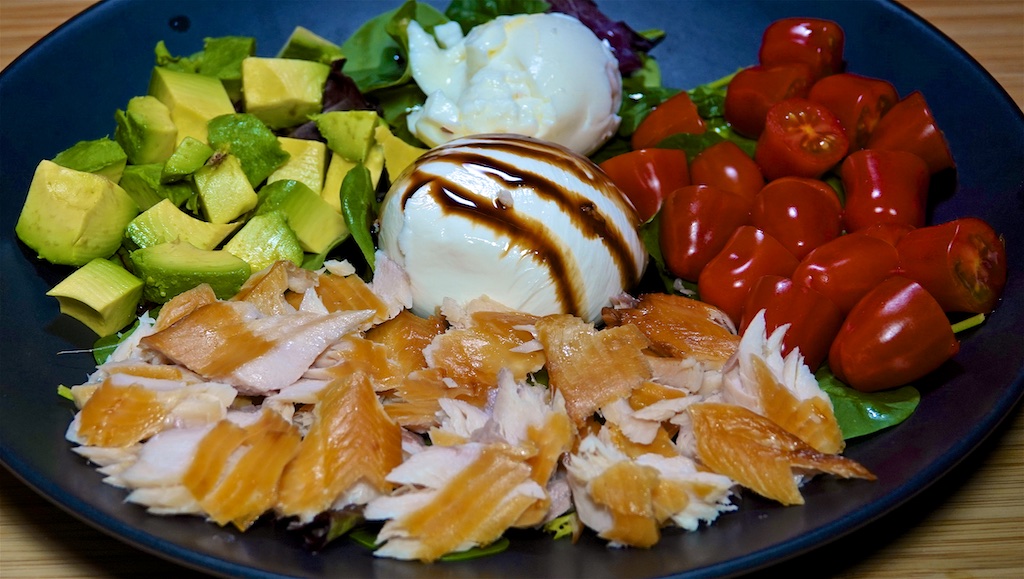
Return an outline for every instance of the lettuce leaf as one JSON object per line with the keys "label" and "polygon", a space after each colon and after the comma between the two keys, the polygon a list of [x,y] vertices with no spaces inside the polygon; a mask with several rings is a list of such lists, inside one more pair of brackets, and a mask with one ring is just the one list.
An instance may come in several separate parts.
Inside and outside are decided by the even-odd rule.
{"label": "lettuce leaf", "polygon": [[543,13],[550,9],[550,4],[544,0],[453,0],[444,13],[448,18],[459,23],[464,34],[469,32],[472,28],[504,15]]}

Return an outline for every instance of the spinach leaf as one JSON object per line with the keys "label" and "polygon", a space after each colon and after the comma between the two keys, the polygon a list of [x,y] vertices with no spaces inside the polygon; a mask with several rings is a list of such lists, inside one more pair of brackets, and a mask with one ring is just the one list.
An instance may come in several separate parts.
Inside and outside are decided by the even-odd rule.
{"label": "spinach leaf", "polygon": [[375,268],[375,249],[372,228],[378,212],[376,196],[369,170],[361,163],[351,169],[346,175],[342,183],[340,197],[343,216],[353,238],[357,244],[371,269]]}
{"label": "spinach leaf", "polygon": [[550,7],[549,3],[543,0],[453,0],[444,13],[449,19],[459,23],[464,33],[468,33],[472,28],[504,15],[542,13],[547,12]]}
{"label": "spinach leaf", "polygon": [[842,383],[827,366],[822,366],[815,374],[819,384],[832,401],[835,414],[844,438],[848,439],[873,433],[901,423],[915,411],[920,399],[920,393],[911,385],[892,390],[870,393],[860,392]]}

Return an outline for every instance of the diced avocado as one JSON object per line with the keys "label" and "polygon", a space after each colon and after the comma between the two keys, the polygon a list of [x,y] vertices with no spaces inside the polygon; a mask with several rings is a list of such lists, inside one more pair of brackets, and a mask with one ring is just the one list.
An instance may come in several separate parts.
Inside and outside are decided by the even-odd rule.
{"label": "diced avocado", "polygon": [[69,169],[44,159],[38,164],[15,229],[17,236],[41,257],[52,263],[81,266],[96,258],[106,258],[113,254],[121,244],[125,227],[139,212],[138,206],[120,186],[100,175]]}
{"label": "diced avocado", "polygon": [[216,224],[194,218],[180,209],[170,201],[165,199],[139,215],[128,224],[125,233],[126,237],[133,242],[136,247],[142,248],[178,240],[186,242],[200,249],[213,249],[239,227],[240,223]]}
{"label": "diced avocado", "polygon": [[143,293],[143,282],[119,265],[106,259],[96,258],[77,269],[48,292],[48,296],[57,298],[61,312],[80,321],[101,337],[109,335],[125,327],[135,318],[136,310]]}
{"label": "diced avocado", "polygon": [[176,145],[188,135],[202,142],[207,142],[207,123],[217,116],[234,113],[235,109],[223,85],[219,79],[201,74],[176,71],[161,67],[155,67],[152,74],[148,92],[167,106],[177,130]]}
{"label": "diced avocado", "polygon": [[119,184],[132,198],[141,210],[145,211],[166,198],[179,207],[196,194],[187,182],[168,183],[166,184],[161,181],[164,165],[159,164],[129,165],[125,168]]}
{"label": "diced avocado", "polygon": [[329,64],[336,60],[344,58],[341,47],[301,26],[296,26],[286,43],[277,55],[278,58],[285,58],[306,60]]}
{"label": "diced avocado", "polygon": [[247,178],[237,157],[231,154],[217,153],[212,160],[194,173],[194,181],[202,210],[208,221],[218,224],[229,223],[256,206],[258,198]]}
{"label": "diced avocado", "polygon": [[389,175],[393,181],[410,165],[429,149],[422,148],[411,145],[391,133],[386,123],[381,123],[376,127],[374,135],[375,141],[382,147],[385,166]]}
{"label": "diced avocado", "polygon": [[178,181],[192,174],[201,167],[213,154],[213,149],[206,144],[192,137],[185,137],[164,164],[160,177],[160,181],[165,184]]}
{"label": "diced avocado", "polygon": [[250,114],[241,113],[221,116],[211,120],[208,126],[209,133],[208,142],[215,150],[224,150],[238,158],[246,176],[253,187],[257,187],[275,170],[288,160],[289,155],[282,147],[276,136],[261,120]]}
{"label": "diced avocado", "polygon": [[224,246],[224,250],[234,254],[248,263],[253,271],[259,271],[268,267],[278,260],[289,260],[301,267],[304,255],[302,248],[295,234],[288,225],[284,215],[278,210],[258,215],[254,215],[243,226]]}
{"label": "diced avocado", "polygon": [[267,178],[267,184],[280,180],[291,179],[302,182],[318,195],[322,189],[327,165],[327,148],[325,143],[318,141],[285,137],[278,137],[281,146],[289,155],[289,159]]}
{"label": "diced avocado", "polygon": [[170,242],[148,247],[131,252],[130,257],[136,273],[144,283],[143,298],[156,303],[164,303],[179,294],[203,283],[209,283],[219,299],[227,299],[235,295],[251,273],[249,265],[243,260],[224,250],[203,250],[184,242]]}
{"label": "diced avocado", "polygon": [[[340,194],[343,181],[348,172],[358,164],[348,160],[338,153],[332,153],[321,196],[324,200],[339,212],[341,212]],[[382,146],[373,146],[370,151],[364,164],[370,173],[374,188],[376,187],[382,174],[384,165],[384,156]]]}
{"label": "diced avocado", "polygon": [[330,149],[350,161],[357,162],[364,162],[368,153],[374,143],[374,131],[380,119],[375,111],[361,110],[351,110],[349,111],[333,111],[312,116],[318,129],[326,140]]}
{"label": "diced avocado", "polygon": [[330,72],[330,66],[319,62],[287,58],[272,58],[250,57],[242,61],[242,76],[245,110],[261,119],[270,127],[275,129],[295,126],[307,122],[312,114],[319,113],[322,109],[324,85]]}
{"label": "diced avocado", "polygon": [[59,153],[53,158],[53,162],[64,167],[80,171],[98,174],[106,177],[115,183],[119,181],[127,161],[127,155],[119,144],[108,137],[99,139],[79,142],[67,149]]}
{"label": "diced avocado", "polygon": [[242,80],[241,62],[246,58],[255,54],[256,42],[253,37],[231,36],[204,38],[204,49],[202,59],[198,68],[199,73],[219,78],[222,82],[232,102],[240,102],[242,98]]}
{"label": "diced avocado", "polygon": [[283,213],[289,226],[294,232],[304,251],[314,253],[321,253],[339,242],[349,235],[348,229],[342,216],[317,194],[301,182],[293,180],[280,180],[267,185],[259,192],[260,201],[255,213],[258,215],[272,211],[279,211]]}
{"label": "diced avocado", "polygon": [[125,110],[118,109],[115,113],[116,127],[114,137],[124,150],[130,164],[140,164],[163,163],[173,152],[177,143],[177,128],[171,117],[170,111],[166,105],[154,96],[147,95],[131,98]]}

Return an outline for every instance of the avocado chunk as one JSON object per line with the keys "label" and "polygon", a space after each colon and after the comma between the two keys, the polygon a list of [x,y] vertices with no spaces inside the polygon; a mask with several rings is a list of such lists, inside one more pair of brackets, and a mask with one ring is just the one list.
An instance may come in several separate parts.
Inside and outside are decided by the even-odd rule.
{"label": "avocado chunk", "polygon": [[210,146],[217,150],[224,150],[237,157],[247,178],[253,187],[257,187],[275,170],[288,160],[289,154],[285,152],[276,136],[261,120],[250,114],[240,113],[221,116],[211,120],[208,125]]}
{"label": "avocado chunk", "polygon": [[318,129],[326,140],[329,148],[351,162],[364,162],[374,142],[374,132],[380,119],[375,111],[361,110],[352,110],[348,111],[333,111],[312,116]]}
{"label": "avocado chunk", "polygon": [[207,123],[217,116],[234,113],[235,109],[221,81],[217,78],[196,73],[183,72],[155,66],[150,80],[148,93],[161,101],[170,111],[171,118],[177,128],[176,145],[188,135],[202,142],[207,142]]}
{"label": "avocado chunk", "polygon": [[322,189],[327,165],[327,148],[325,143],[318,141],[285,137],[277,137],[283,150],[289,154],[289,159],[267,178],[267,185],[276,181],[291,179],[302,182],[318,195]]}
{"label": "avocado chunk", "polygon": [[177,130],[167,106],[155,97],[147,95],[130,98],[125,111],[118,109],[115,113],[116,127],[114,137],[127,154],[128,162],[132,164],[141,164],[162,163],[171,156],[177,143]]}
{"label": "avocado chunk", "polygon": [[245,110],[258,117],[273,129],[291,127],[307,122],[310,115],[321,112],[323,105],[323,90],[331,68],[320,62],[287,58],[273,58],[251,57],[242,61],[242,79]]}
{"label": "avocado chunk", "polygon": [[287,41],[276,56],[279,58],[309,60],[329,65],[334,61],[344,58],[341,47],[301,26],[296,26]]}
{"label": "avocado chunk", "polygon": [[207,220],[216,224],[227,224],[254,208],[258,201],[258,197],[246,176],[237,157],[231,154],[217,153],[211,160],[194,174],[194,181],[199,198],[199,204]]}
{"label": "avocado chunk", "polygon": [[204,39],[204,49],[201,62],[198,67],[198,73],[219,78],[223,84],[230,99],[234,102],[240,102],[242,98],[242,77],[241,64],[244,59],[255,54],[256,42],[254,38],[239,36],[224,36]]}
{"label": "avocado chunk", "polygon": [[119,184],[132,198],[141,210],[145,211],[166,198],[174,204],[180,206],[196,194],[187,182],[165,183],[161,182],[164,164],[146,164],[144,165],[129,165],[125,168]]}
{"label": "avocado chunk", "polygon": [[210,250],[216,247],[239,227],[240,223],[216,224],[207,222],[193,217],[180,209],[169,200],[164,199],[139,215],[128,224],[125,235],[138,249],[178,240],[186,242],[200,249]]}
{"label": "avocado chunk", "polygon": [[61,312],[83,323],[101,337],[110,335],[128,325],[135,318],[136,310],[143,293],[143,282],[119,265],[106,259],[96,258],[77,269],[48,292],[48,296],[57,298]]}
{"label": "avocado chunk", "polygon": [[17,236],[41,257],[52,263],[81,266],[96,258],[106,258],[113,254],[121,244],[125,227],[139,212],[138,206],[120,186],[100,175],[69,169],[44,159],[38,164],[15,229]]}
{"label": "avocado chunk", "polygon": [[262,270],[279,260],[289,260],[301,267],[304,255],[302,248],[295,234],[288,225],[285,216],[279,211],[271,211],[250,218],[243,226],[224,246],[224,250],[230,252],[248,263],[254,272]]}
{"label": "avocado chunk", "polygon": [[114,182],[118,182],[127,162],[127,155],[119,144],[108,137],[99,139],[79,142],[67,149],[59,153],[53,158],[53,162],[64,167],[80,171],[102,175]]}
{"label": "avocado chunk", "polygon": [[250,267],[245,261],[224,250],[201,250],[185,242],[170,242],[139,249],[129,254],[136,273],[144,281],[143,298],[156,303],[164,303],[179,294],[203,283],[209,283],[219,299],[227,299],[235,295],[250,275]]}
{"label": "avocado chunk", "polygon": [[411,145],[400,138],[392,134],[386,123],[381,123],[376,128],[374,134],[375,141],[382,147],[385,167],[393,182],[401,173],[418,158],[429,149],[422,148]]}
{"label": "avocado chunk", "polygon": [[166,184],[182,180],[192,174],[201,167],[214,153],[213,149],[206,144],[192,137],[185,137],[178,145],[172,154],[163,165],[160,177],[160,182]]}
{"label": "avocado chunk", "polygon": [[[340,213],[342,209],[340,197],[342,184],[349,171],[360,164],[346,159],[338,153],[332,153],[321,197]],[[383,149],[379,146],[371,147],[364,165],[370,173],[373,187],[376,188],[383,173],[384,163]]]}
{"label": "avocado chunk", "polygon": [[280,180],[267,185],[259,192],[260,201],[256,211],[256,215],[278,210],[284,215],[289,226],[294,232],[304,252],[321,253],[336,245],[346,237],[349,232],[343,217],[316,193],[299,181],[291,180]]}

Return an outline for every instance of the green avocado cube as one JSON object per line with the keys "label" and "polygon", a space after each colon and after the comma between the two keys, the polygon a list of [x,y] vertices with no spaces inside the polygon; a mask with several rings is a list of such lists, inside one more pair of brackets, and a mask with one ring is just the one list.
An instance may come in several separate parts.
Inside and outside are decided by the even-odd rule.
{"label": "green avocado cube", "polygon": [[128,224],[125,235],[138,249],[178,240],[186,242],[200,249],[210,250],[216,247],[239,227],[240,223],[214,224],[195,218],[180,209],[170,201],[165,199],[139,215]]}
{"label": "green avocado cube", "polygon": [[224,246],[224,250],[233,254],[248,263],[253,272],[264,270],[278,260],[288,260],[300,266],[302,265],[304,254],[296,235],[288,225],[285,217],[279,210],[252,216],[243,226]]}
{"label": "green avocado cube", "polygon": [[194,173],[194,181],[198,194],[200,207],[209,222],[223,224],[233,221],[256,206],[258,198],[243,170],[240,162],[235,155],[218,153],[211,161]]}
{"label": "green avocado cube", "polygon": [[210,146],[217,150],[224,150],[238,158],[246,176],[253,187],[257,187],[274,171],[289,159],[289,155],[282,147],[276,135],[260,119],[250,114],[240,113],[217,117],[211,120],[208,126]]}
{"label": "green avocado cube", "polygon": [[41,257],[52,263],[81,266],[96,258],[110,257],[121,244],[126,225],[140,212],[138,206],[120,186],[103,176],[66,168],[48,160],[43,160],[38,164],[15,228],[16,235]]}
{"label": "green avocado cube", "polygon": [[160,176],[160,182],[166,184],[182,180],[191,175],[202,166],[214,153],[213,149],[206,144],[192,137],[185,137],[164,164]]}
{"label": "green avocado cube", "polygon": [[307,122],[310,115],[321,112],[323,105],[323,90],[330,71],[329,65],[314,61],[285,58],[272,58],[250,57],[242,61],[242,78],[245,111],[256,116],[273,129],[291,127]]}
{"label": "green avocado cube", "polygon": [[118,182],[127,162],[127,155],[119,144],[108,137],[99,139],[79,142],[67,149],[59,153],[53,158],[53,162],[64,167],[80,171],[102,175],[114,182]]}
{"label": "green avocado cube", "polygon": [[201,74],[177,71],[162,67],[154,67],[149,86],[149,94],[160,100],[170,111],[171,118],[177,128],[177,134],[175,145],[188,135],[202,142],[207,142],[207,123],[213,118],[227,114],[233,114],[235,110],[222,82],[217,78]]}
{"label": "green avocado cube", "polygon": [[380,119],[375,111],[358,110],[334,111],[312,116],[318,129],[327,142],[329,148],[351,162],[364,162],[370,150],[375,143],[374,133]]}
{"label": "green avocado cube", "polygon": [[61,312],[83,323],[101,337],[110,335],[125,327],[135,318],[136,310],[143,293],[143,282],[127,271],[120,265],[106,259],[96,258],[73,272],[49,291],[46,295],[57,298]]}
{"label": "green avocado cube", "polygon": [[114,137],[126,153],[129,164],[141,164],[162,163],[172,154],[177,143],[177,128],[166,105],[155,97],[147,95],[130,99],[125,110],[118,109],[115,113],[116,127]]}
{"label": "green avocado cube", "polygon": [[125,169],[121,178],[119,184],[135,201],[141,210],[145,211],[166,198],[179,207],[196,194],[187,182],[163,183],[162,178],[164,164],[146,164],[144,165],[128,165]]}
{"label": "green avocado cube", "polygon": [[280,180],[267,185],[259,192],[260,201],[256,211],[256,215],[278,210],[284,215],[289,226],[294,232],[304,251],[314,253],[322,253],[348,236],[349,231],[344,218],[316,193],[299,181],[291,180]]}
{"label": "green avocado cube", "polygon": [[282,137],[278,137],[282,149],[289,154],[289,159],[271,174],[267,179],[267,185],[276,181],[291,179],[302,182],[318,195],[322,189],[327,166],[327,145],[320,141]]}
{"label": "green avocado cube", "polygon": [[329,64],[344,57],[341,47],[301,26],[297,26],[277,55],[277,58],[297,59],[306,60]]}
{"label": "green avocado cube", "polygon": [[175,241],[151,246],[131,252],[129,256],[136,273],[144,281],[143,298],[156,303],[164,303],[177,295],[204,283],[210,284],[219,299],[227,299],[235,295],[251,273],[250,267],[245,261],[226,251],[220,250],[202,250],[187,243]]}

